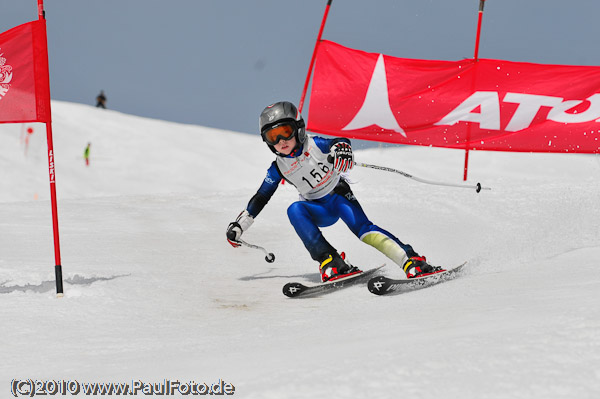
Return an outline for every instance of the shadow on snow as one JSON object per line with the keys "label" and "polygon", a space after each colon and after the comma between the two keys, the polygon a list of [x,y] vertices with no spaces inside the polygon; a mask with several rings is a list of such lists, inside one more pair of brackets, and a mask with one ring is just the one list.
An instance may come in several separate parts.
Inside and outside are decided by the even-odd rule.
{"label": "shadow on snow", "polygon": [[[37,293],[42,293],[54,290],[56,286],[55,281],[44,281],[39,284],[27,284],[22,286],[16,285],[6,285],[7,281],[0,284],[0,294],[5,294],[15,292],[24,292],[31,291]],[[78,275],[66,279],[64,279],[64,283],[72,285],[90,285],[95,282],[100,281],[107,281],[122,277],[125,277],[129,275],[118,275],[106,277],[85,277]]]}

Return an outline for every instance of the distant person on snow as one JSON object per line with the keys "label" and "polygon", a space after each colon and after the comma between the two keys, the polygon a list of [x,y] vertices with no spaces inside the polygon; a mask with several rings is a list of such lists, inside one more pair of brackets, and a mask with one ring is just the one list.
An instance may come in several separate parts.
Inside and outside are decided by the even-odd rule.
{"label": "distant person on snow", "polygon": [[86,165],[87,166],[89,166],[89,161],[90,149],[91,143],[88,143],[84,151],[84,157]]}
{"label": "distant person on snow", "polygon": [[344,173],[353,167],[354,161],[350,140],[343,138],[328,139],[306,134],[304,120],[291,102],[278,102],[265,108],[258,119],[262,139],[276,156],[276,160],[272,163],[261,186],[235,221],[229,224],[226,234],[229,243],[234,247],[239,247],[242,234],[251,226],[255,218],[269,201],[283,179],[296,187],[302,200],[292,203],[287,211],[290,221],[312,258],[320,264],[321,280],[325,282],[360,273],[360,269],[348,263],[324,237],[319,228],[333,225],[341,218],[355,235],[362,241],[376,248],[400,266],[409,278],[415,277],[441,270],[441,268],[432,266],[409,245],[403,243],[391,233],[371,223],[347,183]]}
{"label": "distant person on snow", "polygon": [[102,89],[100,93],[96,98],[96,102],[97,101],[96,107],[100,107],[104,109],[106,109],[106,97]]}

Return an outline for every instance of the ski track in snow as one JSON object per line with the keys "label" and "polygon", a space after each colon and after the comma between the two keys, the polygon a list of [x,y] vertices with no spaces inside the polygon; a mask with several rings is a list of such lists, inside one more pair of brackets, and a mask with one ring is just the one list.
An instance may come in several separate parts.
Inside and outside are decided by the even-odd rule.
{"label": "ski track in snow", "polygon": [[[452,265],[469,261],[463,278],[399,296],[377,297],[359,285],[318,299],[286,299],[280,290],[287,281],[318,282],[318,266],[310,258],[287,220],[286,208],[298,196],[289,185],[282,186],[243,238],[276,253],[276,263],[266,264],[262,252],[246,248],[232,249],[225,240],[225,230],[260,185],[273,156],[257,136],[142,118],[54,100],[53,115],[62,263],[66,297],[57,300],[54,294],[54,261],[44,127],[36,124],[25,156],[21,125],[0,125],[0,292],[2,304],[0,390],[7,396],[12,378],[28,378],[108,382],[161,381],[166,378],[211,383],[223,379],[237,387],[234,396],[244,398],[398,398],[594,398],[600,391],[600,240],[600,163],[596,155],[471,152],[469,181],[493,188],[477,195],[473,190],[425,185],[394,174],[357,167],[351,171],[354,192],[372,220],[410,244],[433,264]],[[461,182],[463,151],[412,147],[356,151],[356,160],[392,167],[430,180]],[[355,264],[367,268],[386,262],[385,275],[401,277],[400,269],[374,249],[359,242],[341,222],[323,230],[327,238]],[[84,166],[83,151],[88,141],[92,143],[89,169]]]}

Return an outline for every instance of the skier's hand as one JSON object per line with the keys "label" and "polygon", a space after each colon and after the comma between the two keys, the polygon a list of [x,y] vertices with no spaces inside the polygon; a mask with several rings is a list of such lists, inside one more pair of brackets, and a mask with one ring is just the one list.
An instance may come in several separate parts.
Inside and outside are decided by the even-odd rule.
{"label": "skier's hand", "polygon": [[240,214],[235,221],[229,224],[227,230],[226,234],[227,240],[234,248],[241,246],[240,239],[244,231],[246,231],[252,224],[254,220],[252,216],[245,210]]}
{"label": "skier's hand", "polygon": [[345,172],[351,169],[354,165],[354,159],[353,152],[351,147],[348,143],[342,142],[337,142],[332,148],[333,162],[333,167],[340,172]]}
{"label": "skier's hand", "polygon": [[243,232],[238,222],[233,222],[228,225],[227,232],[226,231],[227,241],[235,248],[236,248],[242,245],[239,241]]}

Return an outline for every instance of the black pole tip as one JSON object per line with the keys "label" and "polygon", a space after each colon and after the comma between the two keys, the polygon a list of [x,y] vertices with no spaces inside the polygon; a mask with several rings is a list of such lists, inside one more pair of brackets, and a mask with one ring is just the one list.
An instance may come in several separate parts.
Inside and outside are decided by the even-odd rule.
{"label": "black pole tip", "polygon": [[481,191],[482,187],[480,183],[477,183],[476,188],[476,192],[479,193]]}
{"label": "black pole tip", "polygon": [[275,259],[275,257],[273,253],[269,253],[265,258],[265,260],[269,263],[273,263]]}
{"label": "black pole tip", "polygon": [[55,265],[55,271],[56,289],[57,295],[61,296],[64,292],[63,287],[62,266],[60,265]]}

